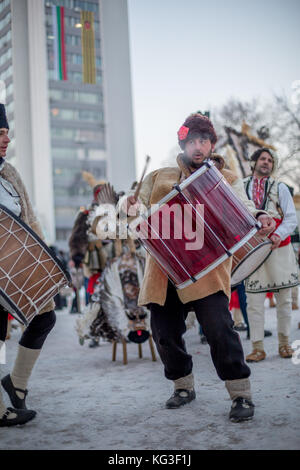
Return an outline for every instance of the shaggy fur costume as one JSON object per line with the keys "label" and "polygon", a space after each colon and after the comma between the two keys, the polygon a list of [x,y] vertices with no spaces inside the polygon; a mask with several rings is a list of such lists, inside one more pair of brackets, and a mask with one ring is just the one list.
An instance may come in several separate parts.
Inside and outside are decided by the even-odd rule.
{"label": "shaggy fur costume", "polygon": [[76,256],[80,255],[83,259],[88,248],[88,231],[89,227],[88,220],[89,211],[84,211],[79,213],[75,221],[69,241],[70,256],[72,260]]}

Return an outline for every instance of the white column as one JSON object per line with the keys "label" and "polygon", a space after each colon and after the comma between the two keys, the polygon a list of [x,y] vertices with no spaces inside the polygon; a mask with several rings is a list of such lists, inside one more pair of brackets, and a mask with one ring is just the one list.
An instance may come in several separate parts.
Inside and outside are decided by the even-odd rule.
{"label": "white column", "polygon": [[103,62],[103,79],[105,114],[106,138],[108,161],[108,178],[117,190],[128,190],[130,186],[136,177],[133,121],[129,40],[127,0],[100,0],[100,19]]}
{"label": "white column", "polygon": [[27,0],[28,10],[28,32],[29,54],[31,116],[33,174],[34,190],[34,201],[38,216],[42,224],[46,238],[46,241],[50,244],[54,243],[55,238],[54,202],[53,191],[53,182],[50,137],[50,126],[49,111],[47,61],[44,0]]}
{"label": "white column", "polygon": [[33,166],[32,158],[31,131],[31,111],[29,73],[29,52],[27,22],[27,2],[23,0],[11,0],[12,30],[12,55],[13,77],[14,112],[15,130],[15,141],[16,167],[20,173],[29,195],[31,201],[34,201]]}

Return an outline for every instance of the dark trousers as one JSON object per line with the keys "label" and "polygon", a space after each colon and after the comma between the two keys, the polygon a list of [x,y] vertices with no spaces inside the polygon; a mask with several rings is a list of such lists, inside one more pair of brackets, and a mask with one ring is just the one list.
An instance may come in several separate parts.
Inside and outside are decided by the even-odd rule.
{"label": "dark trousers", "polygon": [[[19,344],[27,348],[32,349],[41,349],[48,335],[54,326],[56,321],[56,316],[54,311],[50,311],[44,313],[40,315],[36,315],[26,328],[23,333],[19,342]],[[7,313],[0,305],[0,340],[5,341],[7,330]]]}
{"label": "dark trousers", "polygon": [[56,321],[56,316],[54,311],[50,311],[44,313],[40,315],[36,315],[24,331],[19,342],[21,346],[31,349],[41,349],[48,335],[54,326]]}
{"label": "dark trousers", "polygon": [[228,297],[221,291],[201,299],[185,304],[181,302],[173,285],[169,282],[166,301],[164,306],[152,303],[149,306],[151,313],[151,325],[153,337],[159,354],[164,365],[166,378],[173,380],[189,375],[193,369],[192,356],[187,353],[184,341],[182,337],[186,329],[185,319],[189,310],[193,309],[206,337],[210,347],[211,357],[217,373],[221,380],[232,380],[250,377],[250,370],[244,360],[244,355],[238,332],[233,330],[233,321],[228,306]]}

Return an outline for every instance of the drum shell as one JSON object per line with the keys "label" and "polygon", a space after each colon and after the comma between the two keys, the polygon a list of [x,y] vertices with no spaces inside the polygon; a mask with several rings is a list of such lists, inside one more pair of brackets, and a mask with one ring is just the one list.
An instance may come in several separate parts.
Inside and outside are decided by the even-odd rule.
{"label": "drum shell", "polygon": [[[141,221],[138,227],[139,236],[146,249],[154,258],[162,269],[174,283],[177,288],[183,288],[202,277],[229,257],[257,232],[258,228],[256,220],[243,203],[235,194],[222,175],[214,166],[209,165],[195,172],[173,191],[158,203],[158,208],[150,210],[145,220]],[[201,205],[205,208],[202,224],[204,243],[202,249],[186,250],[186,243],[192,241],[183,235],[180,239],[174,236],[178,227],[182,225],[182,216],[175,214],[171,227],[169,239],[163,238],[162,221],[167,219],[171,208],[175,205],[183,209],[188,203],[192,208],[192,223],[196,226],[201,218],[196,208]],[[152,231],[157,234],[156,238],[151,236]]]}

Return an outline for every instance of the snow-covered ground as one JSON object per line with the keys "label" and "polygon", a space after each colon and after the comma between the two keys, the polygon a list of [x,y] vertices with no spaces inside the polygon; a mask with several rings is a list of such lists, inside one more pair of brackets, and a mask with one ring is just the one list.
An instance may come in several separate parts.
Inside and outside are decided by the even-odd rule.
{"label": "snow-covered ground", "polygon": [[[197,328],[189,329],[185,336],[188,350],[193,356],[197,399],[179,410],[166,410],[163,405],[172,392],[172,383],[164,379],[161,361],[152,362],[148,343],[143,344],[143,359],[138,358],[138,347],[134,344],[128,344],[128,365],[123,365],[121,346],[118,346],[117,361],[112,363],[112,344],[102,342],[100,348],[90,349],[87,342],[81,347],[74,328],[77,315],[68,313],[67,309],[57,313],[57,323],[47,340],[39,360],[35,367],[29,386],[28,405],[38,412],[37,417],[24,427],[0,428],[0,449],[119,449],[180,450],[203,449],[300,449],[300,364],[294,364],[291,359],[280,359],[277,350],[276,321],[275,309],[266,308],[266,327],[273,332],[273,336],[265,339],[266,360],[251,366],[252,391],[256,408],[254,421],[234,424],[228,420],[230,401],[222,381],[218,379],[211,361],[208,346],[200,344]],[[7,365],[1,366],[1,377],[9,372],[15,356],[20,330],[13,331],[11,340],[7,341]],[[300,314],[299,310],[293,312],[291,341],[300,340]],[[246,334],[242,331],[241,338],[246,355],[251,349],[250,341],[245,339]],[[298,347],[298,362],[300,362],[300,341]],[[8,405],[7,396],[3,390],[4,399]]]}

